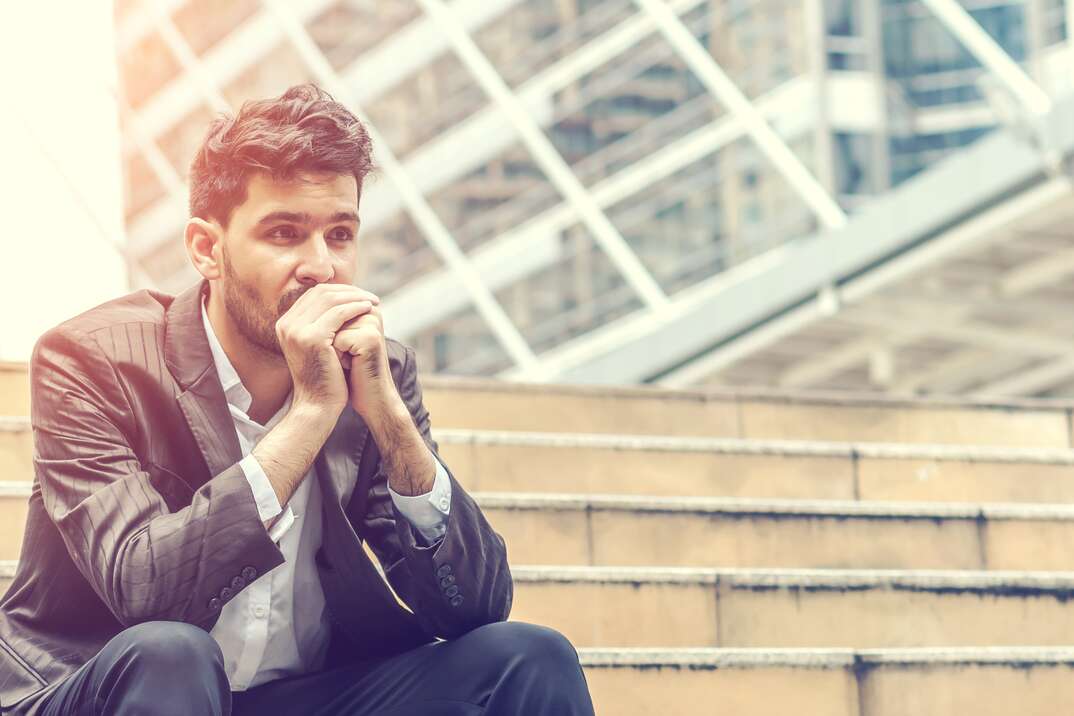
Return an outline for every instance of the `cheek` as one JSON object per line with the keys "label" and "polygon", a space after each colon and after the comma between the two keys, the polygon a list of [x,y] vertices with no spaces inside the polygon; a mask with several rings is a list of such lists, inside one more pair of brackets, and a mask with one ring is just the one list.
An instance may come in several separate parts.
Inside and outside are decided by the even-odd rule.
{"label": "cheek", "polygon": [[357,263],[357,254],[354,249],[340,251],[336,253],[336,259],[334,263],[334,271],[337,282],[343,282],[352,283],[356,273]]}

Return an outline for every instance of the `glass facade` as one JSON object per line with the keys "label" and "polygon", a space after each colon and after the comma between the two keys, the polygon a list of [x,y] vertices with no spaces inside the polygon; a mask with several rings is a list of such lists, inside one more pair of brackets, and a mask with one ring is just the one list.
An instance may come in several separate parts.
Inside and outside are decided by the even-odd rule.
{"label": "glass facade", "polygon": [[[824,228],[816,210],[763,148],[638,5],[629,0],[457,0],[447,5],[586,192],[588,198],[669,301],[751,258]],[[490,98],[435,24],[413,0],[298,0],[286,4],[349,93],[343,99],[361,106],[413,186],[473,265],[531,350],[538,355],[564,347],[647,306],[645,300],[605,248],[607,239],[548,176],[509,118]],[[985,70],[919,0],[665,0],[687,32],[769,123],[794,158],[849,213],[989,131],[995,125],[980,84]],[[181,243],[185,198],[180,190],[191,157],[214,111],[213,94],[234,108],[247,99],[269,96],[316,76],[265,6],[251,0],[220,5],[203,0],[171,1],[171,22],[197,61],[193,67],[180,59],[140,3],[119,3],[116,17],[125,112],[127,224],[132,250],[158,289],[177,292],[195,278]],[[398,338],[417,347],[424,370],[488,376],[512,368],[512,359],[401,201],[398,189],[383,175],[364,201],[359,284],[385,297],[386,314],[398,310]],[[971,18],[1032,75],[1046,54],[1066,41],[1065,8],[1060,0],[993,2],[963,0]]]}

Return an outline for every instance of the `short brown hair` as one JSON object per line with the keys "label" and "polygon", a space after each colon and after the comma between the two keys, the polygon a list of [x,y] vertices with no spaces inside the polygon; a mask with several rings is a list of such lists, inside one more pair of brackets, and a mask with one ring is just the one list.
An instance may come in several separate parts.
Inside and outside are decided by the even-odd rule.
{"label": "short brown hair", "polygon": [[205,137],[190,166],[189,209],[191,216],[216,220],[226,228],[235,208],[246,200],[249,178],[255,173],[267,173],[275,180],[287,181],[300,172],[311,171],[354,175],[360,194],[364,178],[374,170],[371,141],[367,129],[357,117],[323,90],[311,83],[291,87],[278,97],[244,102],[236,116],[221,114],[212,121]]}

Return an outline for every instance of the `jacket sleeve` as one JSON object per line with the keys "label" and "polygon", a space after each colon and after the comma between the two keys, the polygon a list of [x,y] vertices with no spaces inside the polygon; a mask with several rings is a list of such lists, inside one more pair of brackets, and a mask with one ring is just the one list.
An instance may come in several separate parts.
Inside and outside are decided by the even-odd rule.
{"label": "jacket sleeve", "polygon": [[92,336],[63,325],[47,333],[36,344],[31,361],[31,417],[34,447],[34,468],[46,511],[56,526],[75,565],[121,624],[128,626],[144,621],[162,619],[208,626],[219,614],[222,589],[244,571],[251,581],[285,560],[265,529],[249,484],[238,462],[194,490],[189,505],[173,511],[132,449],[139,425],[113,367]]}
{"label": "jacket sleeve", "polygon": [[[446,470],[451,484],[450,510],[445,517],[445,532],[437,541],[427,546],[417,540],[413,525],[401,514],[389,495],[387,476],[378,452],[378,468],[371,485],[361,530],[385,571],[385,575],[392,587],[413,610],[415,615],[430,634],[445,638],[457,637],[483,624],[508,620],[513,598],[513,582],[509,567],[505,541],[491,526],[473,499],[459,484],[451,470],[440,457],[437,443],[431,438],[429,414],[423,403],[414,350],[405,345],[405,357],[396,383],[401,396],[426,444]],[[366,450],[378,450],[373,439]]]}

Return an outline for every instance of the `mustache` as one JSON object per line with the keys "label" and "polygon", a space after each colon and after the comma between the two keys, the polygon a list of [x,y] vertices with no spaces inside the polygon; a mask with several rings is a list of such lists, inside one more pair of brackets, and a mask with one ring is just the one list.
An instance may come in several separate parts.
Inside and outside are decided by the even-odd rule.
{"label": "mustache", "polygon": [[278,301],[277,308],[277,318],[282,317],[293,305],[297,300],[309,290],[313,286],[296,288],[289,291],[282,295]]}

